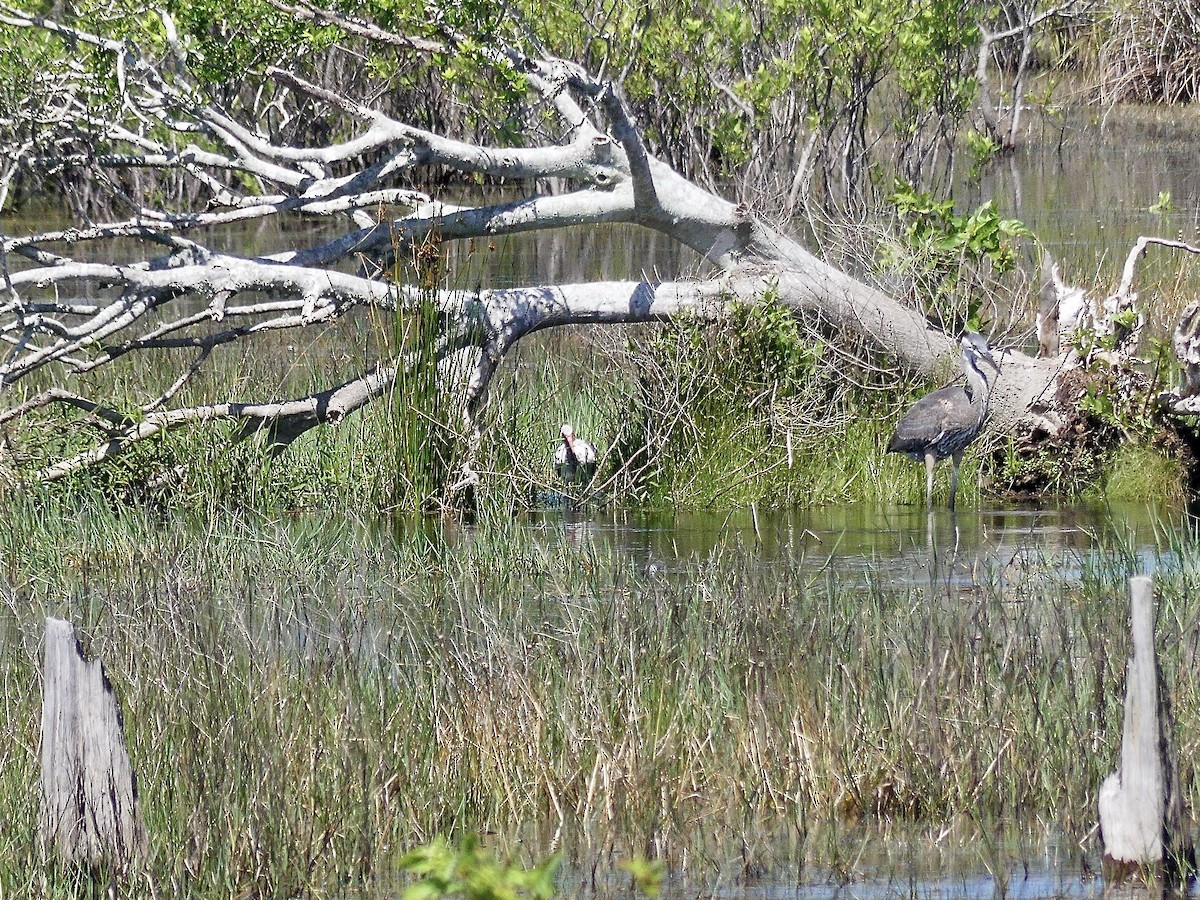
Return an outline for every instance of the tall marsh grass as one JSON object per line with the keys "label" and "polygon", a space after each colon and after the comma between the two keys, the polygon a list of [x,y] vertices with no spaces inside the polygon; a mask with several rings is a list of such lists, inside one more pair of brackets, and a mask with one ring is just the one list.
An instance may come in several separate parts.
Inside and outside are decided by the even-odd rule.
{"label": "tall marsh grass", "polygon": [[[908,824],[933,834],[979,832],[1008,822],[1041,823],[1089,845],[1097,786],[1114,763],[1125,652],[1125,576],[1142,562],[1121,547],[1101,556],[1070,583],[1048,569],[1000,572],[970,588],[891,586],[883,575],[844,578],[831,570],[759,565],[752,550],[730,547],[667,572],[644,573],[618,554],[501,522],[456,534],[440,522],[403,522],[392,529],[238,512],[162,517],[148,511],[69,508],[32,500],[9,505],[0,539],[0,659],[7,744],[0,755],[0,896],[69,896],[70,874],[44,868],[35,843],[40,640],[45,614],[67,616],[105,663],[121,700],[150,840],[150,857],[117,890],[121,896],[388,896],[403,852],[440,836],[487,835],[489,843],[532,863],[560,850],[579,879],[605,878],[622,859],[661,859],[673,876],[698,881],[815,866],[854,871],[843,836],[866,823]],[[1194,756],[1200,736],[1200,693],[1190,677],[1200,651],[1200,608],[1194,598],[1200,554],[1181,541],[1162,584],[1161,646],[1172,685],[1184,759]]]}

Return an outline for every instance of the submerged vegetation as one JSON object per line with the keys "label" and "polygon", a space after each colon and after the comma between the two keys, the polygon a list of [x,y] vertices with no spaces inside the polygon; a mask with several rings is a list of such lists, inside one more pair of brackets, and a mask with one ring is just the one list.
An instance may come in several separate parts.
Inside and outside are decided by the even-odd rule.
{"label": "submerged vegetation", "polygon": [[[44,866],[35,839],[39,699],[36,683],[43,615],[68,616],[106,666],[120,698],[150,841],[149,858],[121,883],[121,896],[268,897],[398,893],[407,852],[444,836],[455,844],[488,834],[487,847],[530,866],[561,850],[565,879],[613,879],[622,860],[657,859],[675,879],[704,883],[815,870],[852,878],[859,870],[847,847],[881,824],[927,835],[999,837],[1016,827],[1028,848],[1055,831],[1093,855],[1094,791],[1115,760],[1125,653],[1126,577],[1143,563],[1122,545],[1075,560],[1032,546],[965,586],[932,570],[927,582],[891,584],[882,571],[857,574],[805,561],[802,545],[785,547],[778,564],[764,568],[757,549],[733,544],[653,570],[587,539],[509,522],[456,533],[443,523],[397,521],[392,529],[219,511],[191,518],[26,499],[10,508],[0,542],[5,588],[0,605],[0,672],[7,743],[0,763],[0,895],[63,896],[76,875]],[[1173,694],[1183,759],[1192,758],[1200,741],[1200,693],[1191,677],[1200,643],[1196,544],[1166,536],[1160,567],[1160,645]]]}

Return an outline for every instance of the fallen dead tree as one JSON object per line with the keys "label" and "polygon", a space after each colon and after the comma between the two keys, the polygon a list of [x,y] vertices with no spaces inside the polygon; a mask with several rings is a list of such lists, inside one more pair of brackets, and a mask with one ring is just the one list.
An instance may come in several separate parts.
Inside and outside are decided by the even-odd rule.
{"label": "fallen dead tree", "polygon": [[[83,75],[55,83],[37,113],[51,134],[36,145],[10,138],[10,173],[86,168],[115,183],[130,172],[153,170],[185,176],[190,202],[152,207],[123,194],[132,214],[118,220],[29,234],[1,236],[0,336],[8,347],[0,362],[0,395],[8,397],[0,427],[52,408],[72,408],[97,437],[89,448],[46,461],[34,477],[49,481],[110,459],[167,430],[233,421],[242,435],[263,431],[277,448],[319,425],[332,425],[386,393],[415,361],[403,348],[320,390],[281,399],[213,397],[201,403],[183,401],[215,353],[271,335],[320,327],[362,308],[400,314],[431,303],[437,311],[436,358],[466,362],[464,428],[472,433],[492,375],[518,341],[537,330],[573,324],[647,322],[678,316],[715,317],[732,302],[753,303],[767,293],[792,309],[814,313],[829,331],[855,334],[910,375],[928,376],[954,368],[956,337],[932,325],[920,311],[823,261],[767,222],[766,212],[731,202],[689,181],[650,154],[616,84],[566,62],[500,46],[484,50],[492,65],[528,90],[526,144],[486,147],[416,127],[294,72],[273,68],[264,73],[274,90],[340,116],[348,136],[316,146],[287,145],[211,103],[192,82],[170,18],[163,13],[166,57],[155,61],[127,43],[0,6],[0,24],[11,32],[44,32],[114,58],[120,100],[98,121]],[[651,228],[700,253],[713,268],[708,279],[588,283],[458,291],[388,277],[395,263],[428,245],[615,222]],[[991,408],[993,425],[1005,432],[1052,433],[1066,421],[1053,398],[1064,374],[1081,363],[1066,350],[1048,359],[1005,350]],[[214,249],[205,241],[220,228],[288,216],[338,216],[353,224],[335,237],[250,258]],[[69,381],[134,356],[177,358],[170,382],[132,407],[69,389]],[[412,187],[422,173],[441,172],[560,188],[556,191],[479,205],[453,203]],[[356,38],[419,53],[453,53],[463,38],[448,31],[442,43],[414,39],[303,4],[286,11],[337,27]],[[1124,282],[1110,310],[1098,305],[1091,328],[1118,328],[1132,289]],[[32,374],[45,372],[56,382],[50,389],[26,389]],[[124,258],[99,260],[95,246],[120,247]],[[8,116],[3,134],[21,134],[19,110]],[[1127,342],[1113,345],[1112,353],[1132,355]]]}

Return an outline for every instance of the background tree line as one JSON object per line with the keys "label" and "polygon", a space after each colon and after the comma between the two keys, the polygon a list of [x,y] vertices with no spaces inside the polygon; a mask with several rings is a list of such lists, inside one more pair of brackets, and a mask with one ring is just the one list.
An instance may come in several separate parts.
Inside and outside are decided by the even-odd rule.
{"label": "background tree line", "polygon": [[[58,0],[33,5],[36,11],[73,20],[82,28],[128,38],[144,50],[166,54],[168,41],[181,48],[214,101],[236,115],[247,111],[280,142],[335,140],[343,125],[313,111],[312,100],[268,86],[258,75],[275,63],[300,61],[313,74],[339,84],[347,94],[373,99],[384,112],[424,128],[485,143],[520,143],[536,119],[518,86],[487,62],[500,43],[541,48],[618,81],[646,134],[649,150],[686,176],[755,204],[821,221],[831,216],[861,216],[890,197],[895,178],[924,190],[945,191],[957,165],[971,165],[999,150],[978,114],[978,55],[983,35],[1007,35],[988,46],[990,64],[1000,81],[997,105],[1056,103],[1058,79],[1070,75],[1072,100],[1186,102],[1195,94],[1200,18],[1189,4],[1170,0],[1139,6],[1136,16],[1123,3],[1080,0],[986,3],[979,0],[862,0],[728,0],[679,4],[663,0],[562,2],[476,0],[431,4],[407,1],[330,2],[329,10],[369,20],[418,42],[454,36],[458,53],[426,55],[364,41],[354,47],[315,17],[280,0],[174,0],[156,8],[133,2],[66,4]],[[71,71],[90,82],[94,104],[114,103],[116,68],[103,54],[69,53],[45,36],[26,33],[0,47],[0,86],[6,106],[16,109],[53,101],[55,71]],[[1004,77],[1018,70],[1050,73],[1035,90],[1014,98]],[[6,134],[6,143],[21,140],[35,145],[55,140],[54,118],[46,116],[39,133]],[[178,34],[166,35],[155,9],[170,13]],[[964,163],[954,151],[965,144],[973,153]]]}

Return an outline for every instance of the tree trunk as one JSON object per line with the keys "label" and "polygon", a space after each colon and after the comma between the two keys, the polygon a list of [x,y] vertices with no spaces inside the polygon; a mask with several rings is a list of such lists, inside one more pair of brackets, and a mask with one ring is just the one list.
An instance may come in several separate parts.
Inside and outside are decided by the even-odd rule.
{"label": "tree trunk", "polygon": [[1177,760],[1169,700],[1155,650],[1153,584],[1148,576],[1130,578],[1131,648],[1127,667],[1120,761],[1116,772],[1105,779],[1099,790],[1098,805],[1106,873],[1117,881],[1131,874],[1141,874],[1176,884],[1195,867],[1189,833],[1184,828]]}
{"label": "tree trunk", "polygon": [[[129,220],[0,239],[0,260],[20,258],[23,268],[0,263],[0,393],[41,369],[78,376],[138,355],[175,354],[178,377],[160,393],[129,401],[79,395],[56,384],[0,414],[0,425],[64,404],[97,435],[94,445],[61,459],[46,460],[37,477],[50,480],[111,459],[129,447],[174,428],[237,420],[241,436],[262,430],[280,448],[310,428],[335,423],[387,392],[412,362],[402,355],[374,360],[359,375],[300,397],[245,400],[189,394],[217,349],[286,330],[324,327],[358,308],[403,312],[432,303],[439,314],[438,359],[478,350],[465,397],[465,429],[471,433],[489,381],[515,343],[536,330],[578,323],[652,321],[678,315],[716,316],[733,301],[755,303],[767,295],[820,321],[827,333],[852,334],[899,374],[949,380],[958,376],[957,335],[942,332],[919,311],[810,253],[798,241],[767,223],[772,211],[735,204],[693,183],[649,153],[617,86],[560,59],[531,57],[510,46],[484,52],[507,75],[518,72],[537,112],[520,146],[490,148],[423,130],[290,71],[268,68],[265,79],[309,115],[326,114],[346,140],[325,146],[279,145],[252,123],[200,101],[180,48],[166,76],[155,59],[135,56],[128,42],[7,11],[0,27],[46,30],[75,49],[91,48],[99,63],[116,61],[123,102],[111,108],[112,120],[97,120],[83,81],[63,75],[64,113],[29,118],[28,129],[51,128],[39,147],[82,147],[78,155],[38,157],[27,145],[11,149],[24,171],[89,170],[103,184],[132,169],[185,175],[209,195],[190,208],[139,207]],[[496,235],[623,222],[653,229],[702,254],[717,272],[706,280],[604,282],[451,293],[397,282],[395,260],[438,256],[442,242],[489,241]],[[1007,348],[994,389],[990,427],[1009,433],[1027,419],[1052,427],[1055,379],[1075,361],[1038,359]],[[209,249],[193,238],[256,219],[348,215],[357,227],[319,243],[246,258]],[[446,174],[529,186],[530,196],[460,205],[440,201],[406,185],[433,183]],[[302,2],[291,11],[361,39],[413,52],[455,54],[455,44],[413,40]],[[138,242],[138,253],[124,260],[106,244],[96,263],[51,250],[95,241]],[[100,134],[113,149],[100,157],[92,151]],[[564,187],[559,193],[535,193],[550,182]]]}
{"label": "tree trunk", "polygon": [[126,750],[118,700],[99,660],[86,661],[70,623],[49,617],[46,626],[41,733],[41,795],[40,831],[42,842],[67,863],[97,866],[106,863],[124,868],[145,851],[145,837],[137,800],[136,780]]}

